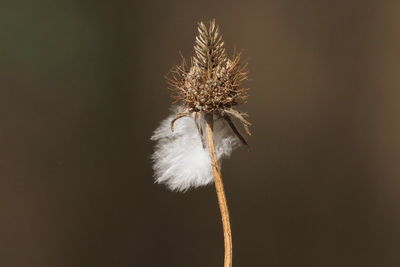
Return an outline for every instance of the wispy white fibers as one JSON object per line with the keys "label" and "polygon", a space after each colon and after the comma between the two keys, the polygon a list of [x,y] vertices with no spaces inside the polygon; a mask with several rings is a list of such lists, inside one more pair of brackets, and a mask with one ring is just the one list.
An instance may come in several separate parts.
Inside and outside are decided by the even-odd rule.
{"label": "wispy white fibers", "polygon": [[[210,159],[207,149],[203,147],[199,132],[196,126],[194,119],[190,117],[184,117],[175,121],[173,132],[170,127],[172,119],[176,117],[176,114],[182,112],[183,108],[180,107],[175,109],[171,115],[165,119],[155,131],[151,139],[157,142],[154,154],[152,156],[155,175],[155,181],[158,183],[163,183],[172,190],[180,191],[184,191],[192,187],[197,187],[206,185],[213,182],[213,178]],[[232,151],[239,143],[237,138],[231,133],[231,129],[228,127],[223,119],[216,119],[214,122],[214,138],[218,159],[229,157]]]}

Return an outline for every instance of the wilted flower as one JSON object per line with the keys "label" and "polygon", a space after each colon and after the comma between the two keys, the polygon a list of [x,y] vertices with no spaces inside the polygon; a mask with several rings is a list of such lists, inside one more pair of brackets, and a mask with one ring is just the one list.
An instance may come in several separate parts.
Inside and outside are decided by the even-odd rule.
{"label": "wilted flower", "polygon": [[168,80],[170,87],[174,94],[173,97],[184,105],[184,111],[178,114],[171,122],[172,130],[176,120],[186,116],[192,116],[198,126],[201,113],[212,113],[218,118],[223,118],[242,142],[247,145],[246,141],[236,128],[230,117],[235,117],[243,124],[244,128],[249,135],[251,134],[248,127],[250,124],[245,118],[246,114],[238,111],[232,107],[246,102],[248,89],[241,87],[242,82],[247,79],[248,73],[246,69],[247,65],[240,65],[240,54],[235,55],[232,59],[228,59],[225,52],[224,43],[214,20],[212,20],[208,28],[201,22],[198,28],[199,34],[196,38],[196,43],[194,47],[195,54],[192,58],[190,67],[188,66],[184,57],[181,64],[173,68],[171,72],[171,76]]}

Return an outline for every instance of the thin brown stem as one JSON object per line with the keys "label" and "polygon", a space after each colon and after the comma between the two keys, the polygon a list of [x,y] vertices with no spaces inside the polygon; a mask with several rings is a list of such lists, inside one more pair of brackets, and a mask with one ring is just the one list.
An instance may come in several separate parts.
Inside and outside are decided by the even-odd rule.
{"label": "thin brown stem", "polygon": [[205,129],[207,140],[207,147],[210,155],[213,174],[214,176],[214,181],[218,200],[221,216],[223,228],[224,238],[224,267],[232,267],[232,237],[230,223],[228,207],[221,175],[220,168],[215,148],[213,137],[213,114],[206,114],[205,118],[206,120]]}

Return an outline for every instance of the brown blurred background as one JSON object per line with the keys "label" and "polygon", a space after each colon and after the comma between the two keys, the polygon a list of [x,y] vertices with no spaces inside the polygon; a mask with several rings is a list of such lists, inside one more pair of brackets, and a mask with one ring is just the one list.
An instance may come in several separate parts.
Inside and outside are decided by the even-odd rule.
{"label": "brown blurred background", "polygon": [[70,0],[48,1],[16,1],[2,1],[0,14],[0,267],[51,266],[112,266],[189,267],[222,266],[223,242],[215,193],[212,186],[183,194],[171,193],[162,186],[153,184],[150,156],[155,145],[148,139],[160,121],[167,116],[171,100],[163,77],[172,65],[179,62],[179,50],[187,57],[191,55],[198,21],[216,18],[230,52],[235,48],[244,49],[243,56],[249,61],[252,80],[247,85],[252,88],[250,101],[243,109],[251,114],[254,135],[249,139],[253,151],[239,150],[224,164],[223,173],[232,217],[234,244],[234,266],[247,267],[328,267],[332,266],[365,267],[400,267],[400,125],[398,117],[400,110],[400,1],[394,1],[176,1],[86,1]]}

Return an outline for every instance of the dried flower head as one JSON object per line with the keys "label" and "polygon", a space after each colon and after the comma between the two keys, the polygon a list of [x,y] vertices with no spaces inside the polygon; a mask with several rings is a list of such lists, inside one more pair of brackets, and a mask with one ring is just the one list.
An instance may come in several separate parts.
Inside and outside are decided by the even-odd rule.
{"label": "dried flower head", "polygon": [[[246,141],[236,128],[231,118],[233,117],[239,120],[248,134],[250,135],[249,127],[250,123],[245,118],[246,114],[238,111],[232,107],[246,102],[248,89],[241,87],[242,82],[248,78],[247,65],[240,64],[240,54],[235,55],[231,60],[227,57],[223,41],[218,27],[215,23],[215,20],[210,20],[208,28],[202,21],[198,25],[198,33],[194,48],[196,54],[192,57],[190,67],[184,58],[182,58],[182,63],[174,67],[171,71],[171,75],[167,78],[170,88],[173,92],[173,98],[184,105],[185,110],[177,115],[171,122],[171,129],[173,130],[175,121],[186,116],[190,116],[194,118],[197,125],[199,125],[199,117],[205,114],[213,114],[225,120],[240,140],[247,145]],[[201,134],[201,127],[198,127]]]}

